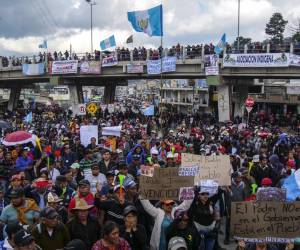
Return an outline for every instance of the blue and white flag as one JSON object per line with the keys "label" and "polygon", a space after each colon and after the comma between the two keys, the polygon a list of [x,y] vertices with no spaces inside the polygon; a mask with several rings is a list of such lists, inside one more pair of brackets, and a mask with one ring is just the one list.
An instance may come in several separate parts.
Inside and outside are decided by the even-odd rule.
{"label": "blue and white flag", "polygon": [[142,109],[142,113],[146,116],[153,116],[154,114],[154,105],[150,105],[149,107]]}
{"label": "blue and white flag", "polygon": [[281,187],[286,189],[286,196],[287,200],[292,201],[296,200],[296,198],[300,196],[300,169],[299,169],[293,173],[288,177],[285,179],[283,185]]}
{"label": "blue and white flag", "polygon": [[108,48],[117,46],[116,45],[115,38],[113,34],[112,36],[111,36],[108,38],[100,42],[101,51],[102,50],[106,50]]}
{"label": "blue and white flag", "polygon": [[47,41],[45,40],[44,39],[43,43],[39,44],[38,47],[38,48],[47,49]]}
{"label": "blue and white flag", "polygon": [[128,19],[128,20],[132,25],[133,29],[138,32],[143,32],[149,35],[150,36],[163,36],[163,12],[162,5],[160,5],[150,9],[141,11],[135,11],[129,12],[127,13]]}
{"label": "blue and white flag", "polygon": [[221,38],[218,44],[215,46],[214,50],[216,54],[220,54],[224,49],[226,45],[226,34],[224,33]]}
{"label": "blue and white flag", "polygon": [[43,63],[38,63],[36,64],[23,64],[22,67],[22,71],[24,75],[30,76],[39,75],[43,75],[45,71],[45,64]]}
{"label": "blue and white flag", "polygon": [[28,113],[24,119],[24,122],[29,123],[31,123],[33,118],[32,113],[31,111],[30,113]]}

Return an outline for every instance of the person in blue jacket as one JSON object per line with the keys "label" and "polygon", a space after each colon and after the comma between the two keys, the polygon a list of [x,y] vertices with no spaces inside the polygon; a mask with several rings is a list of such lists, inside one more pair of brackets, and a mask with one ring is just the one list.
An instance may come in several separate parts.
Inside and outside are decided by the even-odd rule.
{"label": "person in blue jacket", "polygon": [[126,163],[127,165],[131,164],[133,160],[132,156],[135,155],[140,155],[140,160],[143,165],[145,162],[146,157],[146,153],[140,144],[138,144],[132,149],[131,149],[126,158]]}

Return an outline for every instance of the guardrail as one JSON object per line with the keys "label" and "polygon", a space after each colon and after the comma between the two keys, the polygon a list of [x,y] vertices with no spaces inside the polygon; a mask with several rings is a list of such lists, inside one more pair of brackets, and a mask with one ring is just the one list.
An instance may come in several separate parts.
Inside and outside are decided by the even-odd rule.
{"label": "guardrail", "polygon": [[[105,57],[109,56],[113,53],[117,53],[118,61],[126,61],[131,62],[151,60],[157,60],[161,59],[161,56],[175,56],[179,59],[185,60],[186,59],[202,59],[206,55],[214,54],[213,47],[206,45],[199,45],[195,46],[184,46],[161,49],[148,49],[142,48],[130,50],[123,48],[112,52],[104,51],[97,51],[94,53],[72,53],[66,57],[63,53],[42,54],[30,56],[18,57],[0,57],[0,71],[13,70],[19,70],[23,63],[34,63],[65,60],[77,60],[81,61],[90,60],[94,60],[98,61]],[[219,55],[221,59],[225,53],[229,54],[242,53],[274,53],[287,52],[296,54],[300,54],[300,44],[294,45],[293,43],[280,46],[268,44],[265,45],[253,43],[255,44],[246,45],[241,49],[239,50],[235,47],[227,45],[223,52]]]}

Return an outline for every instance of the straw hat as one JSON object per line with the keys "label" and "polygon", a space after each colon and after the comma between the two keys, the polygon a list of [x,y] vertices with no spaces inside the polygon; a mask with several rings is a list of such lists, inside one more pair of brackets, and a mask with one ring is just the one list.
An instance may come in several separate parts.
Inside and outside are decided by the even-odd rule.
{"label": "straw hat", "polygon": [[93,207],[95,205],[88,205],[86,201],[85,200],[80,198],[76,198],[75,201],[75,207],[71,210],[87,210]]}
{"label": "straw hat", "polygon": [[57,203],[63,200],[64,199],[58,198],[58,197],[55,193],[49,192],[47,196],[47,202],[50,203]]}

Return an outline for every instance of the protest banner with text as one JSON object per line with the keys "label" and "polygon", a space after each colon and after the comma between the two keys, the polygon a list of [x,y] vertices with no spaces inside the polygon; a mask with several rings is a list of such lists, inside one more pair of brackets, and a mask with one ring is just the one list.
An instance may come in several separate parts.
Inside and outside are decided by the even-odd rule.
{"label": "protest banner with text", "polygon": [[169,199],[178,200],[179,195],[179,191],[181,187],[190,187],[194,185],[194,177],[188,176],[179,176],[178,174],[179,168],[154,168],[154,172],[153,177],[150,177],[142,175],[140,177],[140,189],[142,198],[146,199],[153,200]]}
{"label": "protest banner with text", "polygon": [[270,201],[259,202],[233,202],[231,208],[231,233],[234,237],[238,237],[240,239],[252,239],[273,238],[282,239],[299,237],[300,233],[300,202],[294,202],[286,203],[288,202]]}
{"label": "protest banner with text", "polygon": [[199,184],[201,180],[213,180],[217,182],[219,186],[226,186],[231,184],[231,167],[230,160],[228,155],[220,155],[204,156],[192,154],[182,153],[182,160],[181,167],[195,166],[199,166],[199,171],[195,178],[195,184]]}

